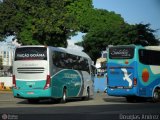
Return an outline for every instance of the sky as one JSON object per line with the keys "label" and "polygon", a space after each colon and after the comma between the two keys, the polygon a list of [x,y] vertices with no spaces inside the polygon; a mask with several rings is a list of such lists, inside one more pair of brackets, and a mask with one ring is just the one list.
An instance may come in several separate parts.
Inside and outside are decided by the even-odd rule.
{"label": "sky", "polygon": [[[124,21],[130,24],[140,24],[138,23],[147,24],[151,24],[150,27],[152,29],[157,30],[155,29],[160,29],[160,4],[160,0],[93,0],[93,4],[94,8],[103,9],[105,9],[109,11],[113,11],[117,14],[120,14],[124,19]],[[81,35],[82,37],[82,34],[78,34],[80,35],[71,38],[72,41],[75,42],[82,40]],[[154,33],[156,37],[160,38],[160,30],[158,32]]]}

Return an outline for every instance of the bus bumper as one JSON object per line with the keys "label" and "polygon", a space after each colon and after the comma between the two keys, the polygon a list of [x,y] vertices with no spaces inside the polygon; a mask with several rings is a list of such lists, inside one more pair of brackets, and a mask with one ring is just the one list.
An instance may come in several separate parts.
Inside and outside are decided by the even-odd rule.
{"label": "bus bumper", "polygon": [[51,89],[50,88],[48,89],[44,89],[46,90],[42,89],[30,90],[23,90],[13,89],[13,93],[14,97],[19,98],[25,98],[23,99],[32,98],[50,98],[51,96]]}
{"label": "bus bumper", "polygon": [[108,88],[107,90],[107,94],[110,96],[137,96],[138,95],[137,90],[136,88],[128,89],[119,89],[115,88],[117,89]]}

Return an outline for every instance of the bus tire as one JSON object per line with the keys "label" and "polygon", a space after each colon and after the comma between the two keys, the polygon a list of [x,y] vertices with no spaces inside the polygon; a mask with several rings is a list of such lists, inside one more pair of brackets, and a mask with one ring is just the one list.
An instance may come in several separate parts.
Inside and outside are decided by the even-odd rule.
{"label": "bus tire", "polygon": [[81,100],[86,100],[86,101],[90,99],[90,90],[88,86],[86,93],[86,96],[81,98],[83,99]]}
{"label": "bus tire", "polygon": [[88,86],[87,91],[86,100],[89,100],[90,98],[90,90]]}
{"label": "bus tire", "polygon": [[67,102],[66,98],[67,100],[67,91],[64,87],[63,92],[63,94],[61,99],[61,103],[66,103]]}
{"label": "bus tire", "polygon": [[90,91],[88,86],[86,93],[86,96],[81,97],[81,100],[86,100],[86,101],[90,99]]}
{"label": "bus tire", "polygon": [[39,103],[40,100],[38,99],[28,99],[28,103],[35,104]]}
{"label": "bus tire", "polygon": [[159,102],[160,100],[160,91],[159,93],[158,89],[155,89],[153,93],[153,98],[152,96],[153,102]]}

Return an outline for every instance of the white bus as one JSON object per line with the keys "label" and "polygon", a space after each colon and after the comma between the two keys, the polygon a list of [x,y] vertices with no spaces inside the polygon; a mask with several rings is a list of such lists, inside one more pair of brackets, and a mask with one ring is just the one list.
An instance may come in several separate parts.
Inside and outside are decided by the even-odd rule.
{"label": "white bus", "polygon": [[85,98],[89,99],[91,95],[92,96],[93,96],[94,86],[93,81],[94,83],[92,69],[91,64],[92,66],[92,61],[90,57],[85,53],[80,51],[74,51],[76,50],[62,48],[47,46],[21,46],[17,48],[16,48],[14,57],[13,66],[13,93],[14,97],[28,99],[28,102],[33,103],[37,102],[41,99],[48,98],[60,100],[64,102],[66,102],[66,98],[77,97]]}

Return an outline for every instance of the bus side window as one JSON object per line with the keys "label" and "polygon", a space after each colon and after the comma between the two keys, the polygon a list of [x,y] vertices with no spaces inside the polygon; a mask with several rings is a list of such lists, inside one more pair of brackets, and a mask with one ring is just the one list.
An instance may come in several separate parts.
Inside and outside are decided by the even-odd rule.
{"label": "bus side window", "polygon": [[160,56],[159,58],[160,54],[159,51],[149,50],[140,49],[139,52],[139,61],[144,64],[147,65],[160,65]]}

